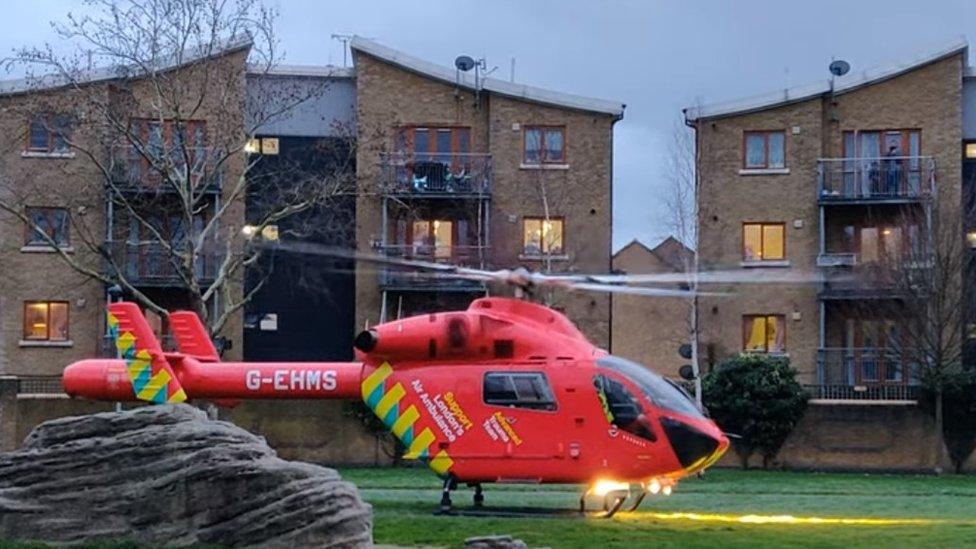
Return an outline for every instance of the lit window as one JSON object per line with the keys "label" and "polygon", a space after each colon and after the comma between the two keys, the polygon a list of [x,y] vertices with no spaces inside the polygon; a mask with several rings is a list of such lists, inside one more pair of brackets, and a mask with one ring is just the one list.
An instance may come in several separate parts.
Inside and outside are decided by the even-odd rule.
{"label": "lit window", "polygon": [[744,136],[743,168],[750,169],[785,168],[785,131],[766,131],[746,132]]}
{"label": "lit window", "polygon": [[523,142],[523,163],[528,164],[562,164],[566,162],[565,147],[565,127],[537,126],[527,126],[524,131]]}
{"label": "lit window", "polygon": [[248,154],[259,154],[261,146],[260,144],[260,140],[256,138],[248,139],[244,146],[244,152]]}
{"label": "lit window", "polygon": [[564,232],[563,219],[523,218],[523,254],[529,256],[560,255],[564,253],[564,243],[563,236]]}
{"label": "lit window", "polygon": [[64,114],[41,114],[32,116],[28,123],[27,150],[32,152],[53,153],[68,153],[70,149],[71,125],[70,117]]}
{"label": "lit window", "polygon": [[261,138],[261,150],[262,154],[267,155],[277,155],[279,152],[279,138]]}
{"label": "lit window", "polygon": [[970,248],[976,249],[976,231],[968,231],[966,237],[967,242]]}
{"label": "lit window", "polygon": [[25,301],[24,313],[23,339],[33,341],[67,341],[69,337],[68,327],[69,311],[69,306],[67,302],[59,301]]}
{"label": "lit window", "polygon": [[764,224],[760,223],[743,223],[743,260],[748,261],[772,261],[785,259],[785,225],[781,223]]}
{"label": "lit window", "polygon": [[743,315],[743,350],[747,352],[754,352],[773,353],[785,351],[785,317],[781,315]]}
{"label": "lit window", "polygon": [[26,214],[32,225],[28,228],[25,245],[30,246],[49,246],[49,242],[45,237],[45,235],[56,243],[58,247],[69,247],[69,217],[67,209],[59,208],[26,208]]}
{"label": "lit window", "polygon": [[454,223],[449,220],[420,220],[413,222],[411,236],[412,252],[413,256],[426,256],[441,259],[447,259],[453,257]]}
{"label": "lit window", "polygon": [[971,159],[976,158],[976,143],[966,143],[965,148],[965,157]]}

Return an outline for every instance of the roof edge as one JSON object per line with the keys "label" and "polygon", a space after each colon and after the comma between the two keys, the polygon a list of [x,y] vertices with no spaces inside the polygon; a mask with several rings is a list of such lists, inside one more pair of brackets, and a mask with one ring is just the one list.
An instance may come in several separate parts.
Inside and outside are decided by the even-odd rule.
{"label": "roof edge", "polygon": [[[513,98],[559,107],[611,115],[618,120],[623,117],[625,106],[622,102],[586,97],[484,77],[481,81],[481,89]],[[473,76],[468,73],[461,73],[396,50],[359,36],[354,36],[350,43],[350,48],[423,76],[451,84],[457,84],[472,91],[476,89]]]}
{"label": "roof edge", "polygon": [[[682,109],[686,120],[690,122],[751,113],[809,100],[830,92],[830,80],[825,79],[812,83],[745,98],[689,107]],[[968,41],[962,36],[940,47],[911,59],[878,68],[870,68],[858,73],[854,73],[834,80],[834,94],[847,93],[866,86],[876,84],[959,54],[968,51]],[[964,75],[969,68],[964,66]]]}
{"label": "roof edge", "polygon": [[[136,79],[144,77],[146,73],[141,69],[137,69],[130,65],[118,65],[87,69],[68,79],[60,75],[50,74],[16,79],[0,80],[0,96],[50,91],[75,85],[84,85],[113,80]],[[173,55],[162,60],[152,70],[162,72],[172,70],[206,60],[213,59],[251,48],[254,40],[248,35],[241,37],[224,39],[212,49],[200,49],[187,51],[188,55],[181,61],[177,62]]]}
{"label": "roof edge", "polygon": [[355,78],[355,69],[352,67],[340,67],[332,65],[288,64],[276,65],[268,68],[257,64],[249,64],[247,68],[247,76],[284,76],[307,77],[338,78]]}

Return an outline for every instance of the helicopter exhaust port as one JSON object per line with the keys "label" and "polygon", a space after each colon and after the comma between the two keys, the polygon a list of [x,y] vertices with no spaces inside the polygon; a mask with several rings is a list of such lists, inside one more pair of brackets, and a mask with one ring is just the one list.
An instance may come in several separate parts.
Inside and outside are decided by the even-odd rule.
{"label": "helicopter exhaust port", "polygon": [[361,331],[354,339],[353,344],[354,348],[363,352],[368,353],[375,349],[379,341],[378,335],[376,331],[372,329]]}

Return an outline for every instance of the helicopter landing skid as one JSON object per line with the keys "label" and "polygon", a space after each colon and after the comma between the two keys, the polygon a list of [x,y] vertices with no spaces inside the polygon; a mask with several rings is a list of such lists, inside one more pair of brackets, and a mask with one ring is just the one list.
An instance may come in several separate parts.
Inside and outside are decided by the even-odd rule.
{"label": "helicopter landing skid", "polygon": [[[613,490],[604,495],[603,500],[603,511],[594,515],[599,518],[610,518],[619,511],[631,494],[630,490]],[[579,515],[587,515],[586,502],[586,498],[590,491],[581,494],[579,501]],[[628,510],[631,511],[637,508],[643,499],[643,492],[637,498],[635,502]]]}

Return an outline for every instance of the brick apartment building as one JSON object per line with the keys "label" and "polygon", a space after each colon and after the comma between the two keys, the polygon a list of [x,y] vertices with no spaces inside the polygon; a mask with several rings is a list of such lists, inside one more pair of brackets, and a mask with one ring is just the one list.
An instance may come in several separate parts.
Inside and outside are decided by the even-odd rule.
{"label": "brick apartment building", "polygon": [[[478,267],[509,268],[522,265],[532,270],[605,272],[611,267],[611,180],[613,124],[623,117],[624,105],[535,88],[476,75],[477,68],[467,71],[442,67],[358,37],[350,42],[356,67],[358,123],[357,172],[362,191],[357,204],[357,240],[359,249],[399,257],[451,262]],[[428,311],[465,307],[473,299],[486,293],[484,285],[431,278],[419,278],[392,271],[377,274],[364,271],[357,274],[357,326]],[[553,295],[549,302],[565,311],[597,345],[609,345],[610,315],[609,297],[597,295]]]}
{"label": "brick apartment building", "polygon": [[736,287],[736,297],[701,299],[700,315],[702,355],[713,362],[738,352],[786,354],[813,395],[812,406],[780,456],[788,466],[930,470],[945,463],[933,444],[931,418],[916,405],[918,382],[908,361],[899,351],[899,325],[885,317],[883,304],[900,298],[877,279],[866,285],[835,276],[843,273],[868,274],[884,258],[898,257],[910,246],[924,245],[926,226],[904,228],[898,221],[913,211],[922,219],[934,209],[959,210],[964,177],[976,152],[965,145],[976,136],[976,78],[967,63],[968,44],[960,41],[911,61],[880,70],[856,69],[832,82],[774,92],[764,97],[685,109],[685,117],[696,133],[699,177],[699,239],[702,270],[772,268],[799,273],[822,273],[825,283]]}
{"label": "brick apartment building", "polygon": [[[352,168],[361,192],[354,202],[307,214],[318,219],[345,220],[346,226],[303,236],[305,240],[328,246],[357,246],[360,251],[489,267],[525,267],[538,270],[604,272],[610,268],[612,130],[623,114],[624,105],[503,82],[436,66],[358,37],[351,43],[355,67],[283,66],[264,73],[247,72],[245,44],[214,57],[214,61],[237,63],[241,94],[249,104],[308,93],[310,99],[264,124],[241,156],[253,165],[247,176],[261,182],[282,163],[291,162],[325,174],[334,168],[335,151],[355,151]],[[435,309],[461,306],[490,290],[484,286],[448,283],[369,268],[357,269],[278,250],[270,277],[225,335],[234,343],[231,353],[249,360],[349,360],[352,336],[364,324]],[[106,286],[74,273],[55,257],[25,245],[23,228],[11,230],[8,223],[0,233],[2,252],[0,374],[8,375],[1,397],[17,406],[0,406],[0,446],[17,444],[35,424],[45,418],[107,407],[59,399],[58,373],[71,361],[103,353]],[[220,414],[267,438],[283,457],[335,462],[376,462],[386,459],[375,440],[343,412],[341,403],[301,401],[292,403],[248,402]],[[50,181],[50,197],[38,195],[36,205],[76,211],[81,205],[88,216],[111,216],[101,177],[61,151],[32,152],[19,145],[0,157],[5,175]],[[551,302],[566,311],[596,343],[609,344],[610,306],[606,296],[556,296]],[[146,277],[146,290],[175,308],[184,306],[151,260],[133,263],[133,274]],[[9,135],[25,135],[30,108],[15,116],[9,108],[0,115]],[[239,232],[259,213],[249,200],[234,225]],[[0,99],[35,103],[42,90],[33,88]],[[286,241],[300,218],[279,223],[272,233]],[[238,118],[222,121],[244,128],[253,126],[251,104]],[[25,302],[45,302],[45,318],[35,323]],[[26,338],[31,324],[44,325],[46,340]],[[126,251],[126,235],[106,239]],[[87,192],[60,194],[65,184]],[[85,257],[93,268],[102,268],[98,257]]]}

